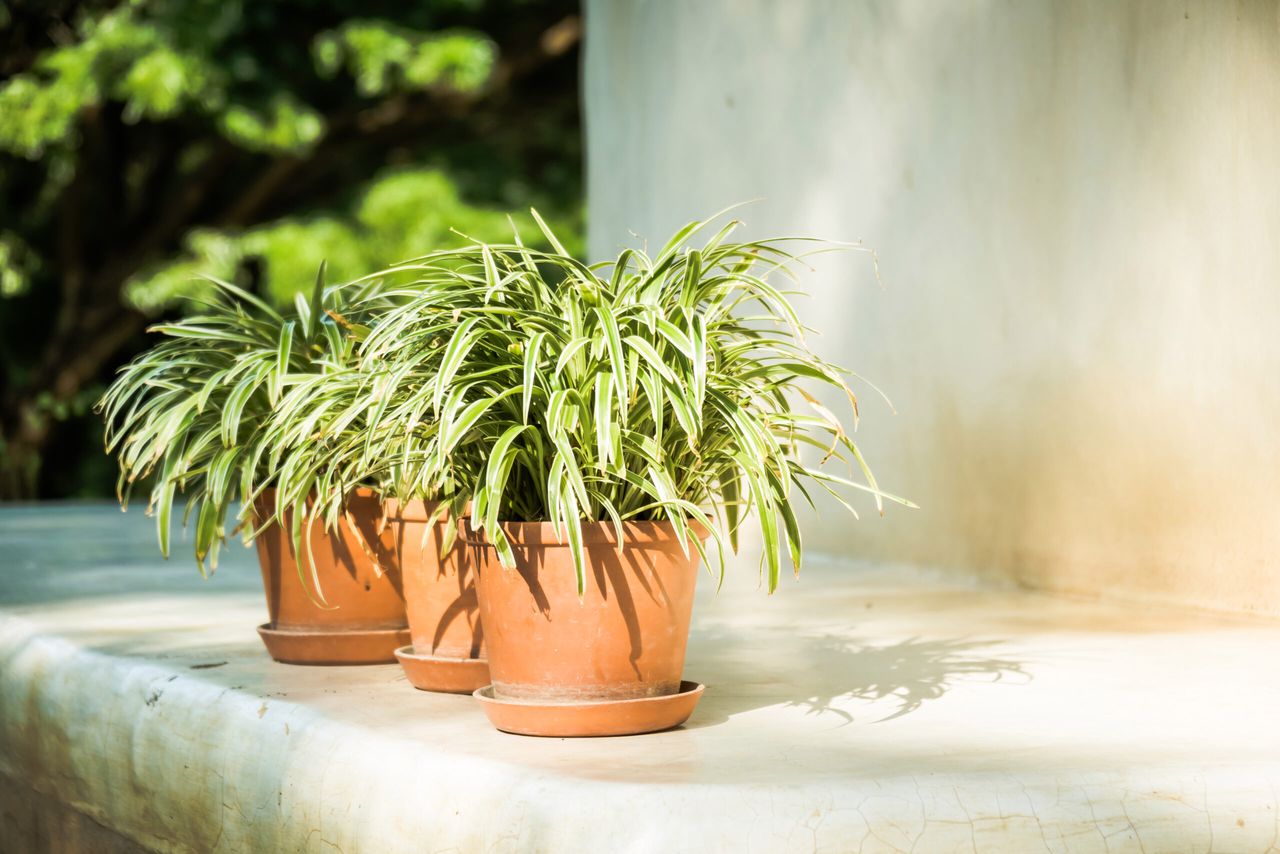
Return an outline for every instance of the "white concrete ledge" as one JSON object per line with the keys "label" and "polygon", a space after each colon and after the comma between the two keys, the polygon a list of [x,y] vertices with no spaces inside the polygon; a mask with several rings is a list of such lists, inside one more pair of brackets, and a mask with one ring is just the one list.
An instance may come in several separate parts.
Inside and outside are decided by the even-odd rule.
{"label": "white concrete ledge", "polygon": [[253,631],[265,613],[252,556],[234,548],[212,582],[202,582],[187,561],[156,558],[149,519],[100,505],[0,510],[0,824],[1,850],[401,852],[405,851],[1031,851],[1264,852],[1278,849],[1280,770],[1280,626],[1072,602],[1007,590],[988,590],[884,568],[820,562],[771,599],[755,590],[753,572],[738,573],[717,597],[710,583],[700,592],[686,676],[708,683],[707,695],[685,729],[650,736],[586,741],[525,739],[492,731],[471,698],[416,693],[395,667],[303,668],[271,663]]}

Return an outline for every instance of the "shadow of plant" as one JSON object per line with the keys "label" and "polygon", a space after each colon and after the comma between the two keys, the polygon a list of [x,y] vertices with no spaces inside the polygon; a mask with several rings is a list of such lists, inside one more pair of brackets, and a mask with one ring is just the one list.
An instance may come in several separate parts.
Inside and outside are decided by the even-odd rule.
{"label": "shadow of plant", "polygon": [[956,682],[985,677],[985,681],[998,682],[1009,676],[1032,679],[1022,662],[992,656],[982,651],[998,642],[956,639],[926,640],[917,637],[886,645],[861,644],[846,639],[827,637],[815,644],[815,674],[829,674],[832,678],[810,685],[814,690],[809,696],[796,698],[789,705],[802,707],[813,713],[832,712],[852,722],[851,715],[834,705],[837,700],[845,698],[869,701],[892,700],[897,710],[874,722],[888,721],[916,711],[927,701],[940,699]]}
{"label": "shadow of plant", "polygon": [[846,724],[855,721],[847,701],[893,704],[891,712],[871,722],[881,723],[916,712],[927,702],[940,699],[957,683],[978,680],[996,683],[1011,677],[1028,682],[1033,678],[1023,662],[989,652],[1001,641],[957,638],[932,640],[915,637],[892,643],[874,643],[847,636],[828,634],[807,638],[787,638],[750,663],[731,651],[740,639],[706,637],[691,652],[691,665],[717,687],[715,709],[727,715],[783,704],[803,709],[810,714],[832,713]]}

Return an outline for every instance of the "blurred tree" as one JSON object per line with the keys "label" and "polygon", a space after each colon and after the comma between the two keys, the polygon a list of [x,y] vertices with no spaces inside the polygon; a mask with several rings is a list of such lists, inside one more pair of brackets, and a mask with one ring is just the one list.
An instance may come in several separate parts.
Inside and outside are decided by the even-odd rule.
{"label": "blurred tree", "polygon": [[146,344],[142,331],[152,318],[176,311],[201,288],[196,272],[231,278],[281,300],[307,285],[322,258],[328,260],[332,278],[349,277],[456,240],[449,227],[486,239],[508,233],[504,210],[536,204],[571,238],[581,232],[577,51],[580,31],[576,0],[325,0],[143,0],[80,2],[0,0],[0,458],[0,499],[109,491],[112,475],[98,443],[101,428],[85,413],[116,365]]}

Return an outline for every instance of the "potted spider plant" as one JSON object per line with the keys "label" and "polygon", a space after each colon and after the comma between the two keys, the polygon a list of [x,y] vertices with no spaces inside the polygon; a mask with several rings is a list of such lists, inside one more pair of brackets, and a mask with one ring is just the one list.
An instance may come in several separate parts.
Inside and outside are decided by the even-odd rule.
{"label": "potted spider plant", "polygon": [[[393,368],[375,357],[341,363],[296,381],[271,413],[261,441],[272,449],[271,466],[278,487],[273,518],[284,523],[286,509],[306,500],[313,515],[332,530],[345,517],[353,490],[370,489],[383,500],[379,519],[358,516],[350,522],[374,565],[391,567],[403,583],[411,642],[394,651],[412,685],[424,690],[470,693],[489,682],[474,577],[456,535],[456,520],[468,510],[465,497],[450,508],[450,486],[424,480],[421,461],[435,424],[423,410],[388,409],[396,395],[412,389],[416,377],[409,372],[438,361],[434,354],[447,342],[456,322],[452,313],[438,310],[416,327],[411,338],[414,359],[401,359]],[[351,299],[344,311],[359,315],[375,326],[389,307],[411,301],[427,288],[440,295],[443,285],[453,300],[474,250],[440,250],[423,262],[400,265],[351,282],[353,289],[374,289]],[[368,327],[345,323],[354,339],[364,340]]]}
{"label": "potted spider plant", "polygon": [[393,660],[392,651],[407,639],[405,609],[398,577],[372,562],[356,521],[378,517],[381,507],[371,490],[352,488],[342,495],[343,524],[330,531],[310,512],[311,495],[282,494],[273,487],[281,455],[266,440],[270,414],[292,385],[350,362],[361,327],[343,318],[348,304],[375,305],[371,287],[325,286],[323,266],[309,299],[300,293],[291,309],[283,312],[231,283],[211,279],[211,294],[197,315],[151,328],[165,339],[124,368],[97,406],[106,420],[106,448],[117,455],[120,468],[119,497],[125,505],[135,484],[150,481],[149,511],[155,515],[160,549],[168,557],[176,497],[185,495],[184,526],[194,518],[194,551],[202,576],[215,569],[234,503],[241,505],[232,521],[247,543],[256,540],[270,620],[258,630],[272,657],[294,663],[369,663]]}
{"label": "potted spider plant", "polygon": [[354,484],[371,484],[383,500],[378,516],[359,518],[354,525],[375,565],[391,568],[402,582],[411,641],[394,651],[412,685],[423,690],[468,694],[489,682],[473,575],[450,521],[447,503],[423,494],[411,478],[412,462],[431,427],[430,422],[393,420],[383,416],[387,387],[396,380],[375,363],[358,369],[351,367],[312,377],[294,386],[271,415],[263,441],[279,451],[278,482],[281,508],[290,506],[294,496],[315,495],[311,512],[331,528],[341,520],[348,504],[341,499]]}
{"label": "potted spider plant", "polygon": [[[429,255],[396,269],[416,275],[416,293],[382,315],[362,344],[362,365],[385,378],[366,402],[372,436],[412,434],[415,439],[386,453],[400,468],[400,479],[423,493],[449,498],[473,567],[493,684],[476,692],[497,728],[529,735],[594,735],[642,732],[675,726],[687,718],[703,689],[682,675],[697,567],[714,555],[717,574],[747,519],[760,530],[768,589],[777,587],[785,550],[797,572],[802,562],[801,534],[792,505],[813,486],[836,494],[846,488],[909,504],[882,492],[842,423],[806,386],[828,386],[857,407],[844,371],[814,355],[805,344],[799,319],[772,279],[793,274],[801,259],[784,240],[731,242],[732,222],[696,249],[688,243],[707,223],[690,223],[654,257],[629,249],[607,264],[586,266],[569,255],[534,213],[552,249],[534,252],[519,241]],[[834,474],[822,466],[835,459],[857,464],[865,483]],[[816,464],[800,454],[805,446],[822,457]]]}

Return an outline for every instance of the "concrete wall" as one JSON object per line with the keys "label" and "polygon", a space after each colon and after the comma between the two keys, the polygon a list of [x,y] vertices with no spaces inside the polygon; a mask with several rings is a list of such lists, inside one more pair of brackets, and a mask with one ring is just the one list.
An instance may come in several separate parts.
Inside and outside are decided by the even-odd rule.
{"label": "concrete wall", "polygon": [[678,224],[741,200],[764,197],[741,213],[750,234],[799,233],[864,241],[878,249],[884,285],[878,286],[863,255],[821,262],[802,310],[824,332],[816,348],[856,368],[891,393],[898,415],[866,398],[860,438],[885,486],[915,498],[923,508],[850,524],[831,511],[806,526],[816,547],[977,572],[1050,589],[1280,616],[1280,132],[1280,15],[1276,2],[978,2],[822,0],[588,0],[586,77],[591,252],[601,258],[641,234],[659,245]]}

